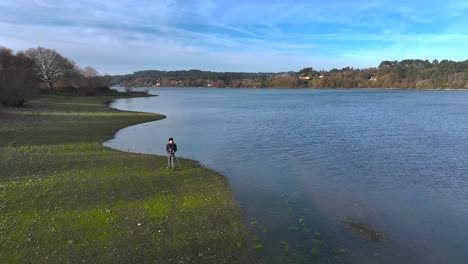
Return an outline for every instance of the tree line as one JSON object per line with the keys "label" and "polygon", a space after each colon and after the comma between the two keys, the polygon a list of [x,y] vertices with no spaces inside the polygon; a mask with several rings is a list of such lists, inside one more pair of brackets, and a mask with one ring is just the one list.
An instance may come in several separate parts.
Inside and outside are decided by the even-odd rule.
{"label": "tree line", "polygon": [[229,87],[264,88],[268,87],[289,88],[384,88],[411,89],[468,89],[468,61],[433,60],[432,62],[425,60],[384,61],[376,68],[355,69],[350,67],[340,69],[322,70],[316,70],[311,67],[305,68],[297,72],[269,73],[217,72],[196,70],[180,71],[160,71],[154,70],[133,72],[133,74],[108,76],[100,74],[97,70],[89,66],[82,68],[70,59],[63,56],[55,50],[42,47],[32,48],[14,53],[11,49],[0,47],[0,103],[9,106],[22,106],[27,101],[39,93],[71,93],[81,95],[92,95],[107,89],[111,85],[120,85],[126,87],[165,86],[172,87]]}
{"label": "tree line", "polygon": [[431,61],[417,60],[384,61],[377,67],[358,69],[347,67],[341,69],[321,70],[316,70],[311,67],[305,68],[297,72],[273,73],[242,73],[216,72],[195,70],[183,71],[140,71],[132,74],[112,76],[112,83],[126,87],[163,86],[197,87],[201,86],[261,88],[269,87],[296,88],[383,88],[410,89],[468,89],[468,60],[463,61],[437,60]]}
{"label": "tree line", "polygon": [[[355,69],[349,67],[341,69],[333,69],[327,72],[317,72],[307,73],[307,76],[313,76],[312,80],[307,82],[308,87],[319,88],[386,88],[409,89],[468,89],[468,60],[456,62],[458,61],[442,60],[443,61],[434,60],[431,62],[427,60],[412,60],[409,59],[400,61],[382,61],[377,68]],[[322,78],[315,78],[319,73]]]}
{"label": "tree line", "polygon": [[154,86],[159,83],[162,86],[206,86],[212,83],[219,87],[230,85],[239,80],[250,80],[266,78],[275,74],[276,73],[256,73],[234,72],[220,72],[204,71],[192,69],[193,70],[167,71],[150,70],[144,71],[137,71],[132,74],[122,75],[116,75],[112,76],[112,84],[126,87],[147,86]]}
{"label": "tree line", "polygon": [[7,106],[23,106],[25,102],[29,100],[39,93],[69,93],[81,95],[93,95],[101,90],[108,89],[110,82],[110,77],[101,75],[97,70],[90,66],[82,68],[70,59],[63,56],[55,50],[42,47],[32,48],[14,53],[11,49],[0,47],[0,103]]}

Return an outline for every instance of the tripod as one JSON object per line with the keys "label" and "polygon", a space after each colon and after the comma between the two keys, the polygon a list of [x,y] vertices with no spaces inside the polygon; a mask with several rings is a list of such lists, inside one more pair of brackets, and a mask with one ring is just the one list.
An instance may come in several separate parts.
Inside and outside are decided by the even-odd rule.
{"label": "tripod", "polygon": [[176,160],[179,166],[180,169],[181,167],[181,165],[179,160],[177,156],[175,156],[175,153],[172,153],[173,156]]}

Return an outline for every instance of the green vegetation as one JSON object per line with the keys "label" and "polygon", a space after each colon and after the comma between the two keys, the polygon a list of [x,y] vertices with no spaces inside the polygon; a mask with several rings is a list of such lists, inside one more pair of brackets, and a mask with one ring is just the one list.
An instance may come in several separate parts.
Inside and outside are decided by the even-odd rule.
{"label": "green vegetation", "polygon": [[227,181],[224,177],[190,160],[183,160],[184,167],[174,171],[166,169],[166,157],[121,152],[104,147],[101,143],[112,136],[112,132],[129,125],[161,119],[163,115],[118,111],[107,107],[105,103],[117,97],[116,95],[91,97],[41,96],[29,102],[22,109],[0,108],[0,263],[207,263],[250,262],[250,251],[243,246],[247,232],[242,220],[239,207],[232,198]]}
{"label": "green vegetation", "polygon": [[112,76],[112,84],[116,85],[119,84],[126,87],[130,87],[151,86],[159,84],[161,86],[181,86],[194,87],[211,85],[215,87],[243,87],[242,80],[256,80],[260,82],[269,76],[273,76],[273,73],[253,73],[231,72],[216,72],[196,70],[180,71],[168,71],[148,70],[146,71],[137,71],[132,74]]}
{"label": "green vegetation", "polygon": [[15,53],[10,49],[0,46],[0,104],[8,106],[21,107],[32,98],[39,93],[52,93],[56,94],[60,93],[82,95],[95,95],[108,92],[110,80],[107,76],[103,76],[96,70],[89,66],[82,68],[77,65],[71,60],[63,56],[55,50],[42,47],[32,48],[25,51],[19,51]]}
{"label": "green vegetation", "polygon": [[290,253],[289,244],[289,243],[285,241],[281,241],[280,244],[283,249],[283,250],[285,254],[289,254]]}
{"label": "green vegetation", "polygon": [[338,255],[345,254],[349,252],[345,249],[339,248],[341,249],[338,249],[334,250],[334,253]]}
{"label": "green vegetation", "polygon": [[299,231],[300,230],[298,226],[292,226],[288,228],[290,229],[288,230],[293,231]]}
{"label": "green vegetation", "polygon": [[253,248],[259,250],[257,249],[262,249],[265,247],[261,244],[256,244],[253,246],[255,247]]}
{"label": "green vegetation", "polygon": [[371,241],[375,242],[382,241],[386,240],[386,237],[380,232],[371,226],[371,225],[357,221],[346,219],[342,222],[349,228],[353,235],[367,241]]}
{"label": "green vegetation", "polygon": [[388,88],[411,89],[468,89],[468,83],[465,78],[465,74],[468,69],[468,60],[458,62],[446,60],[439,61],[435,60],[431,62],[427,60],[408,60],[398,61],[383,61],[377,68],[355,69],[348,67],[339,70],[335,69],[328,71],[309,73],[305,76],[313,77],[307,83],[308,87],[317,88]]}
{"label": "green vegetation", "polygon": [[319,258],[321,257],[323,253],[323,249],[325,248],[325,244],[321,241],[316,239],[313,239],[312,242],[312,247],[311,252],[312,256],[317,257],[315,258]]}
{"label": "green vegetation", "polygon": [[301,70],[297,72],[277,73],[235,73],[213,72],[195,70],[185,71],[142,71],[126,75],[111,76],[112,84],[119,84],[126,87],[157,86],[196,87],[200,86],[262,88],[268,87],[291,88],[386,88],[413,89],[468,89],[468,60],[458,62],[446,60],[429,62],[428,60],[403,60],[401,61],[384,61],[377,67],[358,69],[347,67],[340,69],[323,70],[317,71],[310,67]]}

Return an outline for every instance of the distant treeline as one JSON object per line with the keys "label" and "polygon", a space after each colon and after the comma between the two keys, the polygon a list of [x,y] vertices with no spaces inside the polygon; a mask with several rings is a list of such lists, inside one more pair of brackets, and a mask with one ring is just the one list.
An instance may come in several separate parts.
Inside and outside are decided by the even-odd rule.
{"label": "distant treeline", "polygon": [[116,75],[112,76],[112,83],[116,85],[117,84],[127,87],[148,86],[154,86],[158,85],[165,86],[215,86],[219,87],[234,86],[235,83],[241,80],[257,80],[266,79],[278,73],[255,73],[233,72],[218,72],[195,70],[167,71],[148,70],[146,71],[140,71],[125,75]]}
{"label": "distant treeline", "polygon": [[132,74],[112,76],[112,83],[128,87],[158,86],[181,87],[235,87],[257,88],[272,87],[295,88],[386,88],[413,89],[468,89],[468,60],[459,62],[446,60],[439,61],[435,60],[431,62],[427,60],[403,60],[401,61],[384,61],[376,68],[357,69],[348,67],[340,69],[324,70],[319,71],[312,68],[304,68],[298,72],[276,73],[252,73],[216,72],[195,70],[183,71],[161,71],[153,70],[136,72]]}

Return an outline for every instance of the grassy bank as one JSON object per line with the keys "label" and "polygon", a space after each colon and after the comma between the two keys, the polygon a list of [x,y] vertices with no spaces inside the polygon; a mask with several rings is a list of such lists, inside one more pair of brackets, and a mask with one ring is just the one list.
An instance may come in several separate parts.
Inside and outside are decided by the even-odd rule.
{"label": "grassy bank", "polygon": [[166,170],[166,157],[126,153],[104,147],[100,144],[112,136],[112,131],[134,124],[162,119],[161,115],[120,111],[108,108],[106,103],[118,96],[83,97],[43,96],[28,103],[25,109],[0,109],[0,263],[221,263],[250,262],[243,243],[246,230],[243,225],[238,206],[234,201],[225,178],[210,170],[200,167],[195,161],[183,160],[184,168],[176,171]]}

